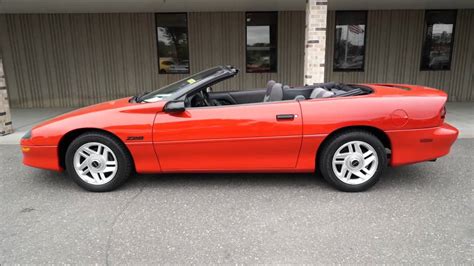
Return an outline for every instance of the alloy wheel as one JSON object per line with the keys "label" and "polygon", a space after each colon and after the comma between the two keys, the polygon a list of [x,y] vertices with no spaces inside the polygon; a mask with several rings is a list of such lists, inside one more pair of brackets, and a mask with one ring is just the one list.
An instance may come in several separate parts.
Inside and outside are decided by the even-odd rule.
{"label": "alloy wheel", "polygon": [[377,170],[378,164],[379,162],[376,150],[368,143],[361,141],[351,141],[344,144],[336,150],[332,160],[332,166],[334,173],[339,180],[347,184],[354,185],[362,184],[372,178]]}
{"label": "alloy wheel", "polygon": [[77,174],[81,179],[89,184],[96,185],[102,185],[107,183],[115,177],[118,169],[118,163],[117,158],[113,151],[110,148],[103,144],[98,142],[90,142],[82,145],[75,151],[73,162],[74,168]]}

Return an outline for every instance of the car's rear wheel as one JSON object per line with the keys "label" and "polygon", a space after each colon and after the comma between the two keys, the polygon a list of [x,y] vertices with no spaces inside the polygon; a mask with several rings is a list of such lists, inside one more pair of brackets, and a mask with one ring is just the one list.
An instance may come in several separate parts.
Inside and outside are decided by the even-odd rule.
{"label": "car's rear wheel", "polygon": [[79,136],[70,144],[67,150],[65,161],[68,174],[78,185],[87,190],[97,192],[101,192],[110,191],[120,186],[130,175],[132,171],[132,161],[130,156],[123,144],[107,134],[96,132],[91,132]]}
{"label": "car's rear wheel", "polygon": [[336,188],[342,191],[353,192],[363,191],[373,186],[379,180],[380,176],[387,166],[387,157],[384,146],[378,138],[369,132],[361,131],[349,131],[335,136],[324,145],[320,154],[319,167],[325,179]]}

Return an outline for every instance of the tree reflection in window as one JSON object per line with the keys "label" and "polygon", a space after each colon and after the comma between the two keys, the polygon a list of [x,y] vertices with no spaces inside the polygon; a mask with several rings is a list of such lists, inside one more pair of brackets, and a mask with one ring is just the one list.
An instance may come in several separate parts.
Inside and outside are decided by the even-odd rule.
{"label": "tree reflection in window", "polygon": [[159,74],[174,74],[189,73],[189,54],[187,30],[187,13],[160,13],[156,15],[156,26],[158,42],[159,68]]}
{"label": "tree reflection in window", "polygon": [[246,68],[247,72],[255,73],[256,72],[277,72],[277,12],[248,12],[246,15]]}
{"label": "tree reflection in window", "polygon": [[363,11],[337,11],[336,16],[335,45],[334,50],[334,70],[341,70],[352,71],[364,70],[365,52],[365,36],[366,30],[367,12]]}
{"label": "tree reflection in window", "polygon": [[456,18],[456,10],[438,11],[440,10],[430,10],[425,12],[425,38],[422,53],[421,66],[421,70],[450,70],[452,49],[454,34],[454,30]]}

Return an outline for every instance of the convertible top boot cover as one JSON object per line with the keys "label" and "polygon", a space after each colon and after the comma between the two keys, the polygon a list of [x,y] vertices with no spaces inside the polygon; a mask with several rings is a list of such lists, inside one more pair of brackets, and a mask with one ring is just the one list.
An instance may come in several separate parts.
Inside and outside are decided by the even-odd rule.
{"label": "convertible top boot cover", "polygon": [[318,87],[313,90],[310,96],[311,99],[320,98],[325,98],[330,97],[334,95],[334,93],[322,88],[320,88]]}

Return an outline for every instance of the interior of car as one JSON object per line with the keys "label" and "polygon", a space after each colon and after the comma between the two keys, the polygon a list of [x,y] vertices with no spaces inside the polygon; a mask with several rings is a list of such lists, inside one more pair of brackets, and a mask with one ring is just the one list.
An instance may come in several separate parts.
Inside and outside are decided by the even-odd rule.
{"label": "interior of car", "polygon": [[215,106],[228,105],[245,104],[263,102],[269,102],[293,100],[301,100],[323,98],[344,97],[370,94],[373,91],[368,87],[357,85],[337,83],[331,82],[299,87],[290,87],[277,82],[273,80],[269,80],[265,89],[260,89],[239,91],[221,92],[213,92],[211,87],[194,92],[186,97],[185,103],[186,107],[194,107]]}

